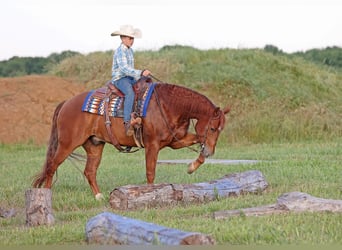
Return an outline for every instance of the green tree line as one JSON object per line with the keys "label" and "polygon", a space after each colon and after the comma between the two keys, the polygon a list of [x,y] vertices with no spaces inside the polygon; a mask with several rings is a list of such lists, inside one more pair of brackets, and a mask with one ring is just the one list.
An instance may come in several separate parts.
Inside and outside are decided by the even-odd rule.
{"label": "green tree line", "polygon": [[48,72],[52,66],[57,64],[66,58],[74,56],[80,54],[80,53],[72,51],[64,51],[60,53],[53,53],[46,57],[20,57],[16,56],[11,58],[8,60],[0,61],[0,77],[11,77],[27,75],[36,74],[44,74]]}
{"label": "green tree line", "polygon": [[328,47],[324,49],[312,49],[305,52],[299,52],[293,54],[297,55],[302,57],[308,60],[334,67],[341,68],[342,68],[342,48],[335,46],[331,47]]}
{"label": "green tree line", "polygon": [[298,56],[310,61],[320,64],[330,66],[341,69],[342,67],[342,48],[341,48],[337,46],[327,47],[323,49],[311,49],[304,52],[296,52],[291,54],[287,54],[285,53],[280,49],[273,45],[266,45],[264,48],[265,51],[274,54],[281,54],[291,56]]}

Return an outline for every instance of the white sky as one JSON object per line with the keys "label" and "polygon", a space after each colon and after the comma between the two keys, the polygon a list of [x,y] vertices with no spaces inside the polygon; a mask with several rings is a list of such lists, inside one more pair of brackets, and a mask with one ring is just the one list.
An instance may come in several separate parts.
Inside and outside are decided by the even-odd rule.
{"label": "white sky", "polygon": [[221,48],[262,48],[267,44],[271,44],[287,52],[291,52],[336,45],[342,47],[342,0],[336,0],[1,0],[0,7],[0,60],[6,60],[13,56],[47,56],[54,52],[61,52],[65,50],[72,50],[84,53],[114,49],[120,44],[119,38],[110,36],[111,32],[119,29],[120,25],[129,24],[141,29],[143,34],[143,39],[135,39],[134,50],[158,49],[165,45],[189,45],[200,49]]}

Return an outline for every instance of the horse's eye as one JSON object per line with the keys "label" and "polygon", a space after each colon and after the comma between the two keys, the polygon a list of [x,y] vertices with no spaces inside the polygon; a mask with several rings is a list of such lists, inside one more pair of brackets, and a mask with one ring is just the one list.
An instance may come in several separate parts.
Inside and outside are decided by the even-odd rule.
{"label": "horse's eye", "polygon": [[216,128],[212,128],[214,127],[210,128],[211,132],[215,132],[216,130]]}

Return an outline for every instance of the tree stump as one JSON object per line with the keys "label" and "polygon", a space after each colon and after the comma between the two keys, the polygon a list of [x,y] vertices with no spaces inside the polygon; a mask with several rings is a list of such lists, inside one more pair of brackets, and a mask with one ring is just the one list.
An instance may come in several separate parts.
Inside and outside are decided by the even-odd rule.
{"label": "tree stump", "polygon": [[210,182],[191,184],[165,184],[143,185],[128,185],[116,188],[110,193],[110,204],[112,208],[122,210],[129,210],[141,208],[160,207],[175,204],[201,203],[220,199],[247,193],[259,193],[266,189],[268,185],[263,175],[260,171],[253,170],[240,173],[236,173],[224,176],[224,177]]}
{"label": "tree stump", "polygon": [[195,232],[187,232],[165,227],[151,223],[146,222],[125,217],[111,213],[105,212],[90,219],[86,225],[86,239],[89,244],[102,244],[111,245],[115,244],[126,245],[213,245],[215,242],[213,238],[207,235]]}
{"label": "tree stump", "polygon": [[331,212],[342,212],[342,200],[337,200],[318,198],[310,195],[306,193],[298,192],[291,192],[289,193],[285,193],[278,197],[276,204],[268,205],[259,207],[239,209],[240,210],[234,210],[218,211],[213,214],[214,219],[223,219],[234,216],[256,216],[272,214],[278,214],[292,212],[304,212],[308,211],[313,212],[322,212],[326,211]]}
{"label": "tree stump", "polygon": [[52,211],[52,194],[51,189],[41,188],[34,188],[26,191],[25,195],[26,199],[26,223],[28,226],[51,225],[53,225],[55,220]]}

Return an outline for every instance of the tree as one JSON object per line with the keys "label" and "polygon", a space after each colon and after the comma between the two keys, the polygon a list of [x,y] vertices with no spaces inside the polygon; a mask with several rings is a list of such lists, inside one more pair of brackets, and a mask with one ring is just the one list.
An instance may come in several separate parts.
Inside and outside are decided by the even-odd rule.
{"label": "tree", "polygon": [[275,55],[276,54],[283,54],[283,51],[278,49],[279,48],[273,45],[265,45],[264,50],[265,51],[271,53]]}
{"label": "tree", "polygon": [[47,73],[52,66],[59,63],[63,60],[69,57],[81,54],[79,52],[69,51],[64,51],[61,53],[53,53],[46,58],[42,57],[21,57],[15,56],[9,59],[10,60],[0,61],[0,77],[12,77],[25,75],[38,74],[43,74]]}

